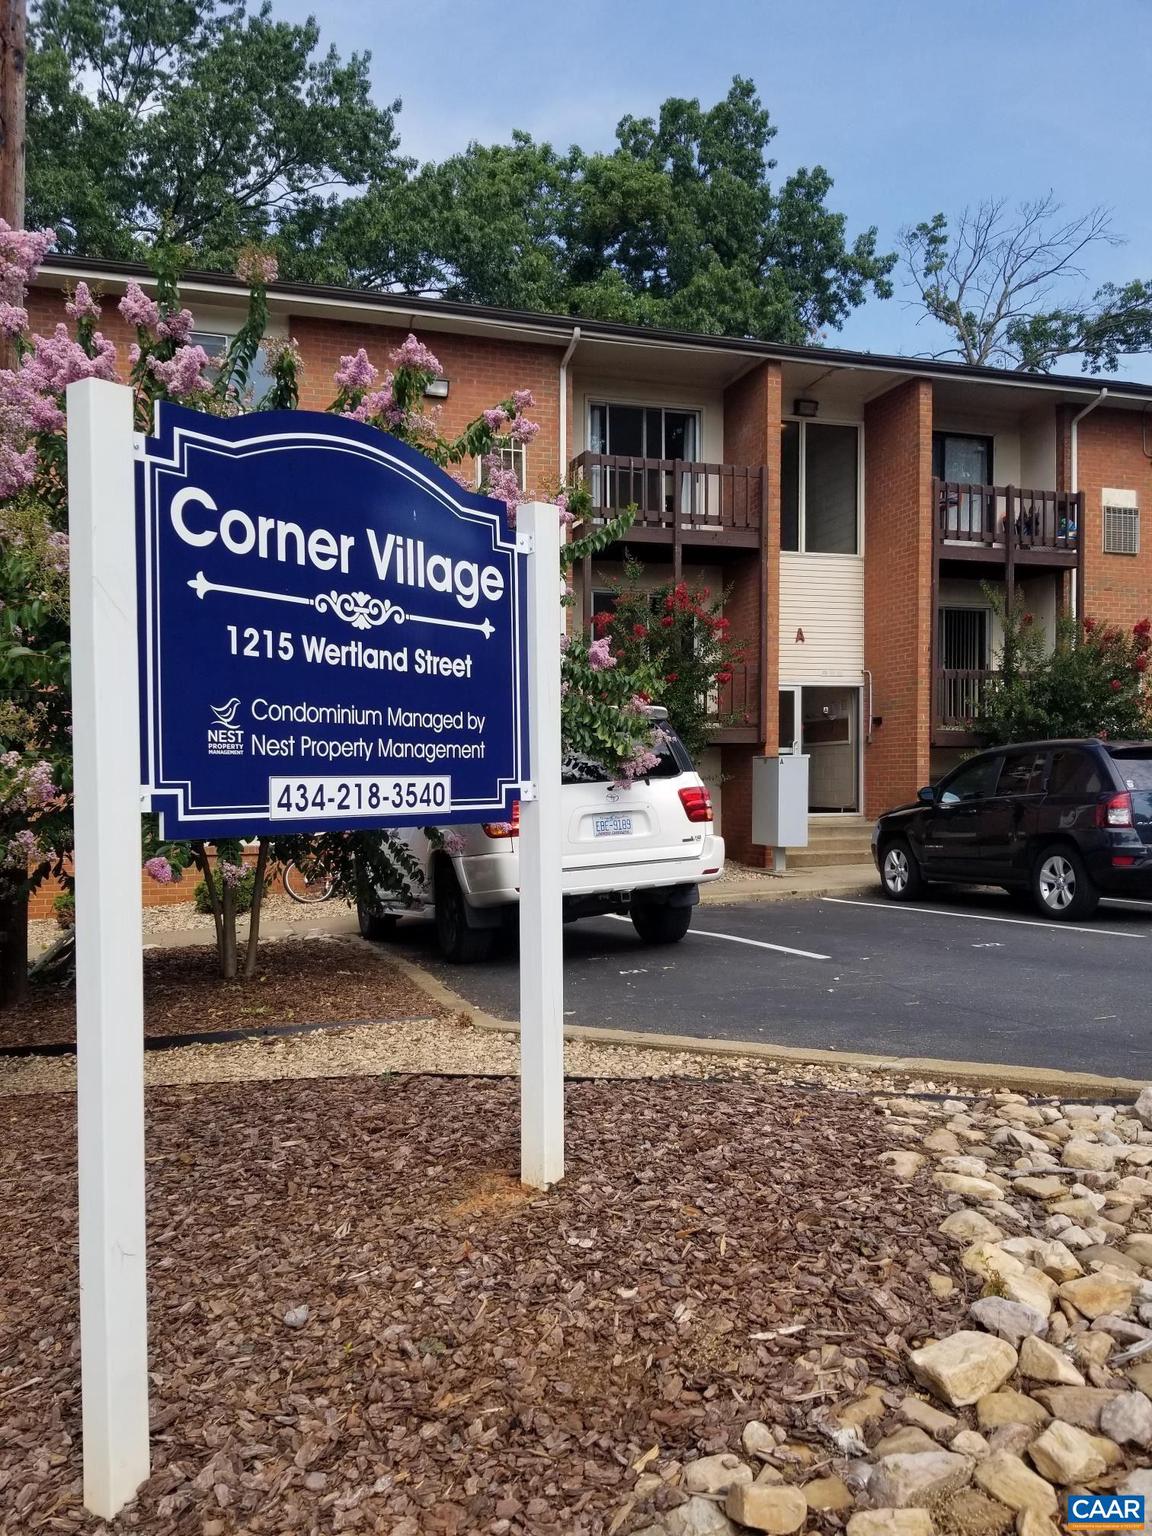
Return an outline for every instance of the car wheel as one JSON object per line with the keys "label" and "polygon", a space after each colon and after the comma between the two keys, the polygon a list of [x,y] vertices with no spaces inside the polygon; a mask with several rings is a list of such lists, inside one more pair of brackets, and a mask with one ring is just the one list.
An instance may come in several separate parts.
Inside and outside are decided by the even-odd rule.
{"label": "car wheel", "polygon": [[490,956],[495,936],[495,929],[475,929],[468,925],[466,900],[451,864],[442,863],[437,872],[435,887],[435,912],[438,946],[443,957],[454,964],[469,964],[481,962]]}
{"label": "car wheel", "polygon": [[916,899],[923,894],[925,883],[919,864],[907,839],[903,837],[897,837],[885,844],[881,851],[880,867],[882,888],[886,896],[893,900],[905,901]]}
{"label": "car wheel", "polygon": [[651,944],[671,944],[680,941],[689,930],[693,911],[692,906],[672,906],[664,904],[640,904],[630,908],[630,917],[637,935],[645,942]]}
{"label": "car wheel", "polygon": [[377,942],[389,939],[394,936],[399,919],[396,915],[382,913],[357,903],[357,915],[360,934],[364,939]]}
{"label": "car wheel", "polygon": [[1044,916],[1060,920],[1068,920],[1090,916],[1098,906],[1100,895],[1090,876],[1078,851],[1069,845],[1054,845],[1043,850],[1036,860],[1033,871],[1032,890],[1035,904]]}

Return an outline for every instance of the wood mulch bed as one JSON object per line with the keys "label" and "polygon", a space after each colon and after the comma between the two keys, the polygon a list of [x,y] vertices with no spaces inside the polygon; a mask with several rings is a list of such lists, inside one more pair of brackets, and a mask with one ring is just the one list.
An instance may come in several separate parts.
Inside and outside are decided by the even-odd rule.
{"label": "wood mulch bed", "polygon": [[[947,1209],[926,1181],[903,1185],[876,1161],[892,1144],[868,1098],[739,1082],[570,1082],[568,1178],[546,1195],[519,1187],[516,1081],[395,1076],[152,1090],[148,1138],[153,1477],[110,1530],[160,1536],[264,1536],[345,1531],[462,1536],[625,1536],[653,1519],[650,1502],[627,1507],[635,1460],[655,1445],[665,1457],[734,1448],[749,1418],[784,1425],[823,1462],[833,1452],[816,1425],[821,1410],[871,1382],[901,1383],[903,1341],[954,1329],[964,1306],[964,1275],[935,1229]],[[75,1251],[74,1099],[56,1094],[0,1100],[0,1533],[97,1532],[101,1525],[82,1513]],[[950,1302],[933,1299],[924,1272],[946,1268],[962,1283]],[[840,1529],[815,1516],[809,1530]]]}
{"label": "wood mulch bed", "polygon": [[[244,1029],[260,1029],[268,1025],[439,1016],[445,1011],[369,946],[332,938],[266,940],[260,945],[258,974],[251,980],[224,981],[219,977],[214,944],[152,949],[144,953],[145,1035],[150,1037]],[[73,987],[34,984],[25,1003],[0,1015],[0,1048],[68,1043],[75,1041],[75,995]]]}

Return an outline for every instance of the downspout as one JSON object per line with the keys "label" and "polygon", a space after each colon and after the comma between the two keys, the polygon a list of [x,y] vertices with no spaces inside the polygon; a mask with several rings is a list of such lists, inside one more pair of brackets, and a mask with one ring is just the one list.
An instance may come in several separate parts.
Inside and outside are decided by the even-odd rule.
{"label": "downspout", "polygon": [[[1099,406],[1109,394],[1108,387],[1102,387],[1098,395],[1092,401],[1073,417],[1070,426],[1070,493],[1075,494],[1079,491],[1078,476],[1078,425],[1080,421]],[[1078,619],[1080,598],[1079,587],[1079,566],[1082,562],[1083,556],[1082,542],[1085,536],[1085,529],[1081,525],[1078,530],[1078,539],[1081,543],[1081,558],[1072,572],[1072,598],[1071,607],[1073,620]]]}
{"label": "downspout", "polygon": [[580,326],[575,326],[559,367],[559,478],[562,484],[566,481],[568,469],[567,370],[570,362],[581,336]]}

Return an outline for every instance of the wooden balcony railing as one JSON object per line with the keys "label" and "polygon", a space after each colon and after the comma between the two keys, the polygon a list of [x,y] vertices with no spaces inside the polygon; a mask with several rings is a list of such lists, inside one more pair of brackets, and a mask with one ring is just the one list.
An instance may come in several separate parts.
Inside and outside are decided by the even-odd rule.
{"label": "wooden balcony railing", "polygon": [[761,714],[760,681],[760,670],[756,662],[748,663],[735,663],[730,667],[730,681],[718,684],[710,713],[715,724],[716,740],[721,741],[758,740]]}
{"label": "wooden balcony railing", "polygon": [[589,487],[596,521],[603,521],[631,507],[635,510],[634,533],[669,541],[677,540],[690,542],[693,534],[702,535],[706,541],[757,544],[766,521],[768,476],[766,467],[638,458],[583,452],[572,462],[571,473]]}
{"label": "wooden balcony railing", "polygon": [[933,479],[933,492],[938,538],[942,543],[990,548],[1011,546],[1013,550],[1077,554],[1083,515],[1083,493],[1038,490],[1009,486],[992,486]]}
{"label": "wooden balcony railing", "polygon": [[937,671],[935,681],[935,721],[937,726],[946,730],[969,730],[981,712],[986,688],[994,672],[988,669],[942,669]]}

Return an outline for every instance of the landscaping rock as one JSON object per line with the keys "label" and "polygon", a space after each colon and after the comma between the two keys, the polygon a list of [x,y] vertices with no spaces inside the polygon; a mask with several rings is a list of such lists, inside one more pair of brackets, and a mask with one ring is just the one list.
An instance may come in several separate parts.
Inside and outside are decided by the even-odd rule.
{"label": "landscaping rock", "polygon": [[1049,1326],[1047,1312],[1018,1301],[999,1296],[987,1296],[979,1299],[970,1306],[969,1315],[985,1330],[998,1336],[1018,1348],[1022,1340],[1030,1336],[1046,1334]]}
{"label": "landscaping rock", "polygon": [[1115,1153],[1112,1148],[1099,1143],[1076,1139],[1071,1139],[1064,1144],[1061,1161],[1067,1168],[1109,1172],[1113,1169],[1115,1161]]}
{"label": "landscaping rock", "polygon": [[853,1508],[855,1501],[852,1493],[844,1482],[839,1476],[833,1475],[827,1477],[816,1479],[804,1485],[802,1491],[810,1510],[821,1512],[842,1512]]}
{"label": "landscaping rock", "polygon": [[774,1455],[777,1447],[777,1442],[769,1426],[761,1421],[753,1420],[746,1423],[741,1436],[741,1444],[746,1454],[764,1458]]}
{"label": "landscaping rock", "polygon": [[693,1496],[686,1502],[662,1516],[664,1529],[668,1536],[738,1536],[735,1526],[716,1502],[707,1497]]}
{"label": "landscaping rock", "polygon": [[1143,1267],[1152,1267],[1152,1234],[1136,1234],[1129,1237],[1126,1241],[1124,1251]]}
{"label": "landscaping rock", "polygon": [[1057,1385],[1085,1386],[1084,1378],[1067,1357],[1058,1349],[1038,1338],[1028,1337],[1022,1344],[1019,1357],[1019,1368],[1021,1375],[1027,1378]]}
{"label": "landscaping rock", "polygon": [[736,1483],[751,1483],[753,1479],[752,1469],[732,1453],[720,1453],[693,1461],[684,1466],[683,1486],[689,1493],[724,1494]]}
{"label": "landscaping rock", "polygon": [[1011,1275],[1022,1275],[1027,1267],[1023,1261],[992,1242],[977,1242],[968,1247],[961,1256],[961,1264],[965,1270],[983,1280],[995,1279],[1001,1281]]}
{"label": "landscaping rock", "polygon": [[941,1435],[955,1429],[959,1421],[955,1417],[944,1412],[925,1400],[917,1397],[910,1396],[904,1398],[897,1411],[900,1417],[910,1424],[917,1426],[933,1435]]}
{"label": "landscaping rock", "polygon": [[886,1507],[932,1507],[941,1497],[966,1485],[972,1477],[973,1463],[970,1458],[950,1451],[935,1449],[923,1452],[888,1455],[878,1461],[869,1485],[869,1496],[873,1501]]}
{"label": "landscaping rock", "polygon": [[982,1435],[972,1429],[963,1429],[949,1442],[949,1447],[952,1451],[969,1457],[975,1461],[983,1459],[990,1451],[990,1446]]}
{"label": "landscaping rock", "polygon": [[1018,1457],[1006,1452],[995,1452],[976,1466],[975,1481],[994,1498],[1016,1511],[1030,1510],[1039,1515],[1054,1519],[1059,1509],[1057,1496],[1049,1484],[1034,1472]]}
{"label": "landscaping rock", "polygon": [[1152,1129],[1152,1086],[1146,1086],[1139,1095],[1133,1107],[1133,1111],[1137,1119],[1147,1128]]}
{"label": "landscaping rock", "polygon": [[1031,1442],[1041,1430],[1042,1425],[1031,1423],[1016,1423],[1003,1425],[991,1432],[989,1439],[990,1452],[1005,1451],[1022,1457]]}
{"label": "landscaping rock", "polygon": [[1017,1363],[1017,1352],[1005,1341],[987,1334],[963,1330],[944,1339],[913,1352],[909,1358],[909,1366],[916,1379],[954,1407],[969,1405],[996,1390],[1012,1373]]}
{"label": "landscaping rock", "polygon": [[1066,1487],[1089,1482],[1102,1475],[1107,1469],[1106,1461],[1093,1444],[1092,1440],[1082,1429],[1062,1421],[1053,1421],[1030,1445],[1028,1455],[1039,1472],[1049,1481]]}
{"label": "landscaping rock", "polygon": [[986,1179],[968,1175],[936,1171],[933,1175],[935,1182],[944,1190],[974,1201],[998,1200],[1001,1193],[1000,1187]]}
{"label": "landscaping rock", "polygon": [[1094,1432],[1099,1430],[1103,1409],[1119,1394],[1119,1390],[1088,1387],[1055,1386],[1037,1390],[1035,1395],[1051,1413],[1052,1417]]}
{"label": "landscaping rock", "polygon": [[725,1511],[732,1519],[751,1529],[768,1533],[772,1536],[787,1536],[802,1529],[807,1519],[808,1505],[805,1496],[799,1489],[787,1486],[773,1487],[737,1484],[730,1489],[725,1504]]}
{"label": "landscaping rock", "polygon": [[1046,1175],[1042,1176],[1028,1176],[1016,1180],[1013,1187],[1016,1191],[1042,1201],[1061,1198],[1066,1192],[1066,1181],[1055,1175]]}
{"label": "landscaping rock", "polygon": [[1012,1424],[1046,1424],[1052,1415],[1043,1406],[1032,1398],[1009,1387],[980,1398],[976,1406],[977,1420],[981,1430],[989,1430]]}
{"label": "landscaping rock", "polygon": [[872,1449],[872,1455],[878,1459],[892,1455],[934,1451],[939,1449],[937,1442],[922,1429],[913,1425],[905,1425],[879,1440]]}
{"label": "landscaping rock", "polygon": [[970,1486],[954,1496],[949,1497],[935,1514],[941,1523],[942,1536],[1007,1536],[1015,1529],[1015,1515],[1011,1510],[979,1489]]}
{"label": "landscaping rock", "polygon": [[1136,1391],[1121,1394],[1103,1408],[1100,1415],[1100,1429],[1103,1434],[1120,1445],[1135,1444],[1146,1450],[1152,1449],[1152,1401],[1142,1392]]}
{"label": "landscaping rock", "polygon": [[960,1243],[969,1244],[982,1241],[994,1242],[1003,1236],[1003,1231],[979,1211],[965,1209],[953,1213],[944,1219],[938,1230],[943,1234]]}
{"label": "landscaping rock", "polygon": [[1016,1536],[1058,1536],[1057,1528],[1046,1517],[1031,1510],[1024,1510],[1017,1516],[1016,1531]]}
{"label": "landscaping rock", "polygon": [[1115,1313],[1123,1317],[1130,1311],[1136,1285],[1133,1279],[1105,1271],[1085,1276],[1060,1284],[1059,1297],[1071,1303],[1083,1316],[1094,1319],[1106,1313]]}
{"label": "landscaping rock", "polygon": [[847,1529],[847,1536],[936,1536],[936,1530],[931,1516],[926,1510],[886,1508],[858,1512],[851,1517]]}
{"label": "landscaping rock", "polygon": [[1056,1284],[1040,1271],[1031,1267],[1023,1273],[1004,1276],[998,1283],[1000,1292],[1005,1298],[1029,1307],[1046,1317],[1051,1313]]}

